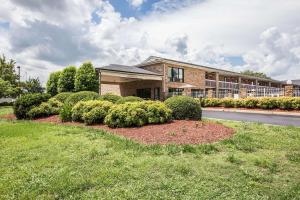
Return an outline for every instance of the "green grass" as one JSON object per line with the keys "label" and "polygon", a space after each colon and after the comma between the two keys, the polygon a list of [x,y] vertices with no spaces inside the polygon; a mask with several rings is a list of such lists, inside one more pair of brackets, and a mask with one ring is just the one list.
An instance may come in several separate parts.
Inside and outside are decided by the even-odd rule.
{"label": "green grass", "polygon": [[13,110],[11,106],[0,106],[0,115],[12,114],[13,112]]}
{"label": "green grass", "polygon": [[84,128],[23,121],[2,121],[0,123],[0,199],[290,199],[299,199],[300,195],[300,128],[273,126],[258,124],[223,121],[219,122],[236,129],[237,133],[234,137],[218,143],[203,145],[183,145],[151,146],[141,145],[117,136],[112,135],[103,131]]}

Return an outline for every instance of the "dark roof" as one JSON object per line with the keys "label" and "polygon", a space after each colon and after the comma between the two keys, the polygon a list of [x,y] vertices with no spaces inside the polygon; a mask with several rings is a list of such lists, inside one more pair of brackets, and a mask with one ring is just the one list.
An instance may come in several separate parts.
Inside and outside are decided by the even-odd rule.
{"label": "dark roof", "polygon": [[180,61],[166,58],[164,58],[156,56],[151,56],[146,59],[146,60],[139,64],[134,66],[140,67],[146,65],[154,64],[155,63],[160,63],[166,61],[175,62],[183,64],[190,65],[197,67],[201,67],[210,70],[214,70],[221,71],[221,72],[234,74],[245,77],[251,78],[258,79],[266,81],[271,81],[280,82],[280,81],[272,79],[269,79],[252,76],[241,74],[242,73],[226,70],[220,69],[212,67],[205,66],[197,64]]}
{"label": "dark roof", "polygon": [[110,65],[97,68],[97,69],[104,70],[114,71],[130,73],[146,74],[149,75],[160,75],[162,74],[158,74],[154,72],[153,72],[137,67],[133,66],[129,66],[114,64],[110,64]]}
{"label": "dark roof", "polygon": [[296,80],[292,80],[292,83],[296,85],[299,85],[300,87],[300,79]]}
{"label": "dark roof", "polygon": [[295,85],[300,86],[300,79],[296,80],[286,80],[282,81],[282,83],[287,84],[291,84]]}

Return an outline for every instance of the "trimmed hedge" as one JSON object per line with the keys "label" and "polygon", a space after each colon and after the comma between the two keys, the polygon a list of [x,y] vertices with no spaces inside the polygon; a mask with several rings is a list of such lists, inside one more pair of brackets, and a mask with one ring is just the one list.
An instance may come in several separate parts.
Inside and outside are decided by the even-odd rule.
{"label": "trimmed hedge", "polygon": [[82,101],[95,100],[99,98],[99,97],[98,93],[90,91],[82,91],[80,92],[74,93],[69,96],[66,100],[65,103],[69,104],[69,105],[73,106],[80,101]]}
{"label": "trimmed hedge", "polygon": [[111,102],[107,101],[99,101],[98,100],[99,104],[88,112],[84,112],[82,117],[85,123],[85,124],[89,125],[98,123],[102,123],[107,115],[109,111],[113,105]]}
{"label": "trimmed hedge", "polygon": [[45,102],[52,96],[49,94],[33,93],[35,94],[26,94],[19,97],[15,102],[13,108],[15,116],[16,114],[17,119],[27,119],[29,118],[28,113],[33,107],[35,107],[39,106],[42,102]]}
{"label": "trimmed hedge", "polygon": [[128,96],[120,98],[118,101],[115,102],[118,104],[120,104],[128,102],[138,102],[143,101],[143,99],[139,97],[133,96]]}
{"label": "trimmed hedge", "polygon": [[105,101],[109,101],[113,103],[115,103],[123,98],[123,97],[110,93],[109,93],[102,95],[97,99]]}
{"label": "trimmed hedge", "polygon": [[268,109],[272,109],[293,110],[299,110],[300,108],[300,97],[264,97],[260,98],[250,98],[240,99],[226,98],[222,99],[212,98],[206,98],[201,100],[201,103],[203,107],[217,107],[221,106],[231,108],[253,108]]}
{"label": "trimmed hedge", "polygon": [[64,122],[72,121],[72,106],[69,104],[67,104],[65,103],[59,113],[59,116],[63,123]]}
{"label": "trimmed hedge", "polygon": [[63,103],[65,103],[65,102],[69,96],[73,94],[72,92],[63,92],[61,93],[60,93],[54,96],[53,98],[54,98]]}
{"label": "trimmed hedge", "polygon": [[28,112],[28,116],[30,119],[34,119],[42,117],[46,117],[51,115],[55,115],[59,114],[59,113],[63,106],[63,103],[53,98],[50,98],[48,102],[44,102],[39,105],[38,107],[34,107]]}
{"label": "trimmed hedge", "polygon": [[166,107],[164,103],[160,102],[148,101],[144,101],[142,102],[129,102],[122,104],[115,105],[110,109],[108,114],[105,118],[104,122],[110,127],[114,128],[119,127],[127,127],[142,126],[149,123],[163,123],[167,122],[171,120],[171,116],[172,111]]}
{"label": "trimmed hedge", "polygon": [[165,102],[165,103],[173,112],[173,118],[176,119],[189,119],[200,120],[202,115],[201,105],[200,102],[195,99],[191,97],[185,96],[173,96],[175,97],[168,98]]}

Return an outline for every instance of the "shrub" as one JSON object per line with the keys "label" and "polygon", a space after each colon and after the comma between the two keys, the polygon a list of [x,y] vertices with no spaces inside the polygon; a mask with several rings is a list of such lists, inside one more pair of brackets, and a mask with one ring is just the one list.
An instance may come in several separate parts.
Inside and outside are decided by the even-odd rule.
{"label": "shrub", "polygon": [[63,103],[65,103],[66,99],[72,94],[74,93],[70,92],[63,92],[61,93],[60,93],[54,96],[53,98],[54,98]]}
{"label": "shrub", "polygon": [[69,104],[67,104],[65,103],[59,113],[59,115],[60,119],[64,122],[72,121],[72,106]]}
{"label": "shrub", "polygon": [[157,101],[147,101],[143,103],[145,107],[144,109],[146,110],[147,114],[147,123],[153,124],[154,123],[165,123],[171,120],[172,116],[172,110],[167,107],[164,103]]}
{"label": "shrub", "polygon": [[128,102],[138,102],[143,101],[143,99],[139,97],[133,96],[125,96],[127,97],[123,97],[116,101],[117,104],[120,104]]}
{"label": "shrub", "polygon": [[106,93],[108,94],[101,95],[98,99],[100,100],[109,101],[113,103],[115,103],[120,100],[122,99],[122,97],[111,93]]}
{"label": "shrub", "polygon": [[265,109],[271,109],[278,108],[278,103],[277,98],[265,97],[264,98],[260,98],[258,104],[256,105],[260,108]]}
{"label": "shrub", "polygon": [[98,93],[90,91],[82,91],[80,92],[74,93],[69,96],[65,102],[66,103],[71,105],[72,106],[76,104],[77,102],[82,101],[94,100],[99,98],[99,97]]}
{"label": "shrub", "polygon": [[39,106],[42,102],[46,102],[50,97],[50,95],[48,94],[35,93],[33,94],[27,94],[23,95],[17,99],[13,106],[14,112],[15,116],[16,114],[17,119],[25,119],[29,118],[28,113],[33,107],[35,107]]}
{"label": "shrub", "polygon": [[294,98],[283,97],[279,99],[278,100],[278,107],[281,109],[287,109],[285,110],[293,109],[294,102]]}
{"label": "shrub", "polygon": [[60,77],[61,72],[59,71],[57,72],[50,73],[49,79],[48,79],[46,87],[47,93],[48,93],[52,96],[56,95],[58,92],[58,81]]}
{"label": "shrub", "polygon": [[259,101],[259,99],[257,98],[247,98],[243,99],[243,107],[248,108],[256,108]]}
{"label": "shrub", "polygon": [[202,101],[202,106],[207,107],[216,107],[221,106],[222,102],[221,103],[221,99],[215,98],[204,98]]}
{"label": "shrub", "polygon": [[91,62],[85,62],[87,63],[83,63],[79,68],[76,73],[75,80],[75,90],[78,91],[93,91],[97,92],[99,88],[99,82],[97,77],[96,72]]}
{"label": "shrub", "polygon": [[68,66],[70,67],[66,67],[62,72],[58,81],[58,91],[59,93],[64,92],[73,92],[75,86],[74,86],[76,70],[76,67],[72,66]]}
{"label": "shrub", "polygon": [[40,106],[34,107],[28,112],[28,117],[31,119],[33,119],[41,117],[47,117],[47,116],[59,114],[59,113],[63,106],[63,104],[59,101],[53,98],[50,98],[48,102],[44,102],[39,105]]}
{"label": "shrub", "polygon": [[172,115],[174,119],[193,119],[197,120],[201,119],[202,112],[200,103],[191,97],[185,96],[175,96],[166,100],[165,102],[168,108],[169,107],[173,112],[173,114]]}
{"label": "shrub", "polygon": [[300,109],[300,97],[294,97],[293,100],[293,109]]}
{"label": "shrub", "polygon": [[222,103],[222,107],[223,106],[227,108],[231,108],[235,107],[235,103],[236,103],[235,99],[229,98],[225,98],[221,100]]}
{"label": "shrub", "polygon": [[111,102],[105,101],[98,101],[98,104],[88,112],[83,113],[83,119],[85,123],[89,125],[97,123],[102,123],[107,115],[110,109],[113,105]]}
{"label": "shrub", "polygon": [[115,105],[110,109],[109,113],[105,118],[104,122],[110,127],[127,127],[138,126],[142,126],[147,123],[147,114],[144,108],[145,108],[144,105],[138,102],[127,102],[129,103]]}
{"label": "shrub", "polygon": [[61,109],[62,109],[64,104],[56,99],[57,98],[51,98],[50,100],[49,98],[48,104],[53,108],[53,112],[55,112],[52,114],[58,114]]}

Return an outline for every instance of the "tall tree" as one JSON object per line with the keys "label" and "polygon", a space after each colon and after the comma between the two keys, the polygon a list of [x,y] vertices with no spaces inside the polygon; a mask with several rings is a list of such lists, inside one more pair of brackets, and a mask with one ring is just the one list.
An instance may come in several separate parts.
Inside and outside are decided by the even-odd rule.
{"label": "tall tree", "polygon": [[46,87],[47,93],[48,93],[52,96],[56,95],[58,92],[58,81],[60,77],[61,73],[62,72],[58,71],[56,72],[50,73],[49,78],[47,82],[47,89]]}
{"label": "tall tree", "polygon": [[40,78],[28,78],[30,79],[25,82],[25,87],[24,89],[29,93],[42,93],[44,92],[44,88],[43,88],[39,79]]}
{"label": "tall tree", "polygon": [[74,85],[76,72],[76,67],[74,66],[68,66],[70,67],[66,67],[61,73],[60,77],[58,81],[58,92],[73,92],[75,87]]}
{"label": "tall tree", "polygon": [[244,70],[246,71],[242,71],[241,74],[252,76],[259,77],[259,78],[272,79],[269,77],[264,73],[260,72],[256,72],[249,70]]}
{"label": "tall tree", "polygon": [[0,55],[0,78],[4,80],[5,81],[9,81],[12,85],[16,85],[16,84],[18,77],[18,76],[15,71],[15,66],[16,62],[14,60],[10,59],[11,60],[6,60],[6,58],[3,54],[1,57]]}
{"label": "tall tree", "polygon": [[75,90],[78,91],[93,91],[98,92],[99,84],[98,78],[97,77],[96,72],[91,62],[85,62],[87,63],[83,63],[79,69],[77,71],[75,79]]}

